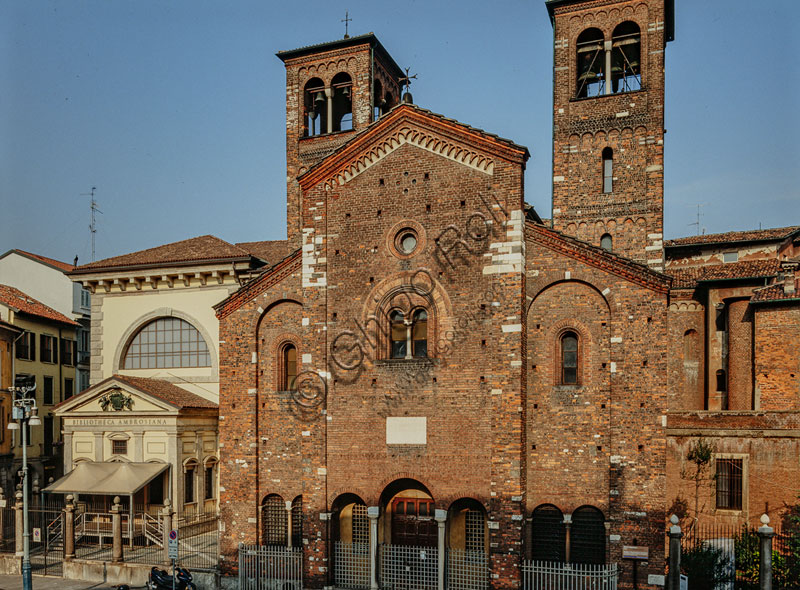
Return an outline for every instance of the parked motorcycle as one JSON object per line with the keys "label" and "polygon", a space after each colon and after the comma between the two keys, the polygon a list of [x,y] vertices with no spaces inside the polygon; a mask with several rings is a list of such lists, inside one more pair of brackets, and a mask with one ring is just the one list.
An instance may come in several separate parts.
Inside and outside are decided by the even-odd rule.
{"label": "parked motorcycle", "polygon": [[[172,575],[166,571],[154,566],[150,571],[146,586],[148,590],[173,590],[173,582]],[[196,590],[196,586],[192,581],[192,575],[186,568],[175,567],[175,590]]]}

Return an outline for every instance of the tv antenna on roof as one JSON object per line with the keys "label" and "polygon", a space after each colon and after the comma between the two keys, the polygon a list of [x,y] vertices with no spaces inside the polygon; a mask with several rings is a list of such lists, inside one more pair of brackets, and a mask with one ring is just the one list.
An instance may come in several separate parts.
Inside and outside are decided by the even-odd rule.
{"label": "tv antenna on roof", "polygon": [[[696,221],[688,224],[688,226],[696,226],[696,234],[700,236],[701,230],[701,216],[702,218],[701,208],[706,205],[706,203],[696,204],[697,210],[696,217]],[[705,232],[705,228],[703,228],[703,233]]]}
{"label": "tv antenna on roof", "polygon": [[90,196],[91,221],[89,226],[91,238],[91,261],[95,262],[95,247],[96,225],[96,213],[103,213],[97,206],[97,203],[94,197],[96,187],[93,186],[90,193],[82,193],[81,196]]}

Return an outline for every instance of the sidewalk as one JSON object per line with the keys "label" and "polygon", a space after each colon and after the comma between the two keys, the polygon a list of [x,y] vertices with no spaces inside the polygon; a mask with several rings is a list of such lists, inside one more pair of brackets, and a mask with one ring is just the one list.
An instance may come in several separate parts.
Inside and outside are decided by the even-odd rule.
{"label": "sidewalk", "polygon": [[[108,590],[115,587],[102,583],[95,583],[77,580],[66,580],[60,577],[38,576],[34,575],[32,578],[32,590]],[[21,575],[0,575],[0,590],[22,590],[23,587]]]}

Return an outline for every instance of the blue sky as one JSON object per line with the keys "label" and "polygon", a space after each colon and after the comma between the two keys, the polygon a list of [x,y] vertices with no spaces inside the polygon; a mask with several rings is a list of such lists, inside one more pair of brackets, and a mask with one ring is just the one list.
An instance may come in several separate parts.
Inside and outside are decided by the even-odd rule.
{"label": "blue sky", "polygon": [[[0,12],[0,252],[16,247],[64,260],[90,261],[89,190],[94,185],[99,208],[97,239],[97,259],[208,233],[233,242],[285,237],[285,74],[274,52],[341,38],[345,9],[352,15],[351,34],[374,32],[401,66],[408,66],[420,76],[412,88],[416,104],[526,145],[533,155],[526,172],[526,198],[545,217],[550,212],[552,33],[543,0],[465,0],[461,2],[360,0],[303,2],[172,0],[2,0]],[[800,62],[796,48],[800,9],[798,1],[676,0],[676,40],[667,47],[665,234],[669,238],[693,233],[697,204],[703,204],[701,224],[709,232],[800,224]]]}

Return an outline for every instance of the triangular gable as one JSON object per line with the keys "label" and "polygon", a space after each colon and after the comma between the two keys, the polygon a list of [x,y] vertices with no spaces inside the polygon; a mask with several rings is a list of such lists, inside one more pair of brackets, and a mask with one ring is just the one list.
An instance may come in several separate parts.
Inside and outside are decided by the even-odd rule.
{"label": "triangular gable", "polygon": [[[176,414],[180,410],[179,406],[158,398],[141,389],[115,377],[110,377],[91,387],[80,394],[62,402],[55,407],[54,414],[58,417],[102,414],[111,417],[117,417],[125,415],[150,414],[157,413]],[[123,398],[113,397],[120,394]],[[121,404],[121,409],[114,409]]]}
{"label": "triangular gable", "polygon": [[217,318],[221,320],[273,286],[300,269],[302,260],[301,251],[298,249],[289,256],[264,272],[259,276],[239,289],[222,301],[214,306]]}
{"label": "triangular gable", "polygon": [[669,290],[672,280],[669,276],[650,269],[643,265],[567,235],[539,224],[528,222],[526,226],[526,238],[551,250],[599,269],[660,293],[665,293]]}
{"label": "triangular gable", "polygon": [[400,147],[409,144],[492,176],[497,159],[523,164],[529,156],[527,148],[483,131],[433,113],[410,104],[401,104],[363,132],[352,139],[301,176],[299,180],[302,189],[306,190],[320,183],[331,187],[344,184],[379,162]]}

